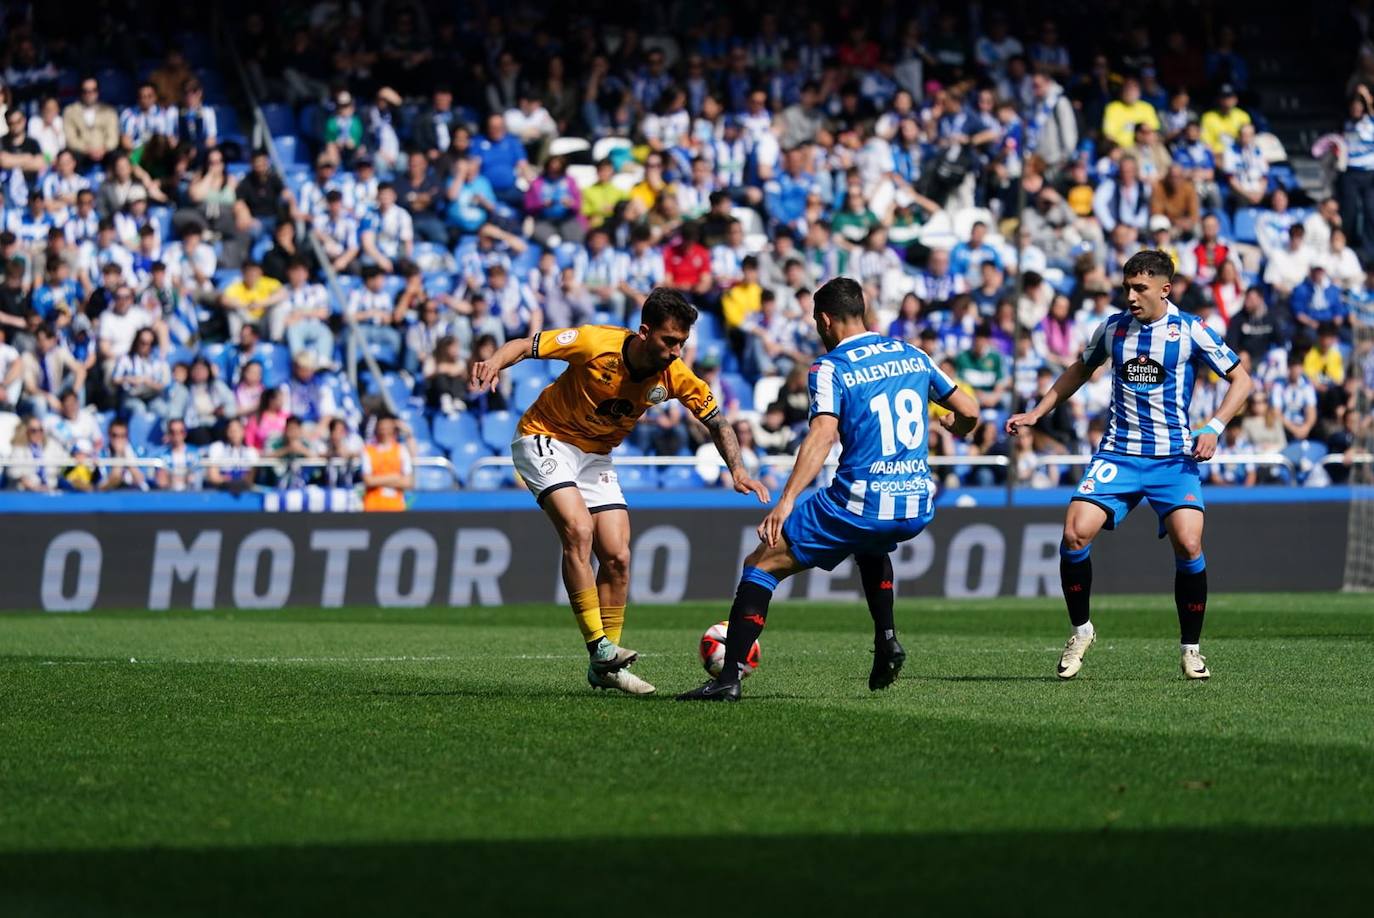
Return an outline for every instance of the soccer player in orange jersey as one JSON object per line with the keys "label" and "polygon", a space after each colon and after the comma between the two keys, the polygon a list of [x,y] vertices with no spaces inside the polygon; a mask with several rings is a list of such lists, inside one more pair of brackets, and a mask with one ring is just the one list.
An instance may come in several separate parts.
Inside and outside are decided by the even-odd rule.
{"label": "soccer player in orange jersey", "polygon": [[[679,359],[698,311],[676,291],[657,287],[646,299],[638,332],[610,325],[547,330],[529,337],[508,341],[489,360],[473,363],[470,383],[475,389],[496,388],[500,371],[526,358],[567,360],[569,366],[531,405],[520,421],[512,448],[514,465],[559,534],[562,544],[562,576],[591,659],[587,679],[594,688],[613,688],[632,694],[650,694],[655,687],[627,670],[638,654],[619,646],[628,591],[630,527],[627,505],[609,454],[633,430],[639,417],[651,406],[675,397],[707,427],[739,493],[770,501],[767,489],[749,476],[742,464],[738,442],[708,387]],[[598,573],[590,565],[593,551],[601,564]]]}

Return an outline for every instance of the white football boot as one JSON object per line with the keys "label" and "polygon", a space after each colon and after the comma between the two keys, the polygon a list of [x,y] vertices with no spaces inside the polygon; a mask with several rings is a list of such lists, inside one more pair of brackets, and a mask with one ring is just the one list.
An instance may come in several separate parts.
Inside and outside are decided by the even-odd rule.
{"label": "white football boot", "polygon": [[1210,672],[1206,664],[1206,659],[1198,650],[1188,649],[1182,651],[1181,660],[1181,668],[1186,678],[1192,680],[1207,680],[1210,676]]}
{"label": "white football boot", "polygon": [[1057,667],[1057,675],[1060,679],[1067,680],[1072,678],[1078,673],[1082,666],[1085,654],[1095,641],[1095,632],[1085,635],[1075,633],[1071,635],[1066,644]]}
{"label": "white football boot", "polygon": [[600,673],[590,666],[587,675],[588,683],[595,689],[614,689],[630,695],[647,695],[655,693],[656,687],[624,668],[612,672]]}

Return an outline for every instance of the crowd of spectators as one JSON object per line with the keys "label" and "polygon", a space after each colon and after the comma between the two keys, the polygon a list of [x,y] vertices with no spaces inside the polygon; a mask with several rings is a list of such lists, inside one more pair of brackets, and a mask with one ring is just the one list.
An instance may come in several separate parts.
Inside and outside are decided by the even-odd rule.
{"label": "crowd of spectators", "polygon": [[[1324,453],[1351,454],[1371,423],[1360,390],[1374,384],[1370,342],[1355,332],[1374,318],[1374,49],[1350,84],[1349,119],[1328,144],[1343,170],[1335,190],[1314,200],[1298,183],[1251,92],[1248,56],[1233,27],[1143,19],[1094,34],[1054,17],[925,4],[799,9],[666,23],[664,10],[621,11],[607,20],[555,8],[456,18],[430,4],[324,2],[244,10],[230,30],[252,91],[262,101],[282,169],[237,126],[246,117],[230,58],[197,41],[133,37],[92,50],[42,34],[21,14],[4,21],[0,145],[0,451],[34,460],[6,475],[10,486],[31,489],[246,487],[266,480],[248,466],[259,457],[338,459],[310,479],[347,486],[380,391],[391,394],[420,455],[448,456],[468,486],[509,484],[509,471],[472,464],[503,449],[517,415],[550,379],[544,364],[519,364],[493,394],[468,391],[467,368],[508,338],[588,321],[637,328],[638,307],[656,284],[681,289],[703,313],[685,356],[733,418],[749,464],[793,450],[807,420],[806,370],[818,349],[809,294],[828,278],[847,274],[865,285],[873,329],[918,343],[979,400],[987,422],[968,445],[929,425],[933,456],[1005,455],[1007,466],[948,466],[948,483],[1068,483],[1078,473],[1053,457],[1092,451],[1111,390],[1102,373],[1043,427],[1009,443],[999,420],[1040,395],[1119,301],[1119,265],[1141,247],[1169,251],[1178,270],[1171,300],[1225,336],[1262,383],[1244,417],[1228,428],[1222,453],[1287,453],[1297,472],[1266,464],[1218,465],[1216,483],[1340,480],[1349,467],[1319,464]],[[628,487],[718,481],[706,434],[672,402],[651,409],[621,452],[703,457],[695,468],[626,472]],[[1205,422],[1226,384],[1200,376],[1193,411]],[[347,372],[365,349],[382,368],[355,392]],[[160,456],[157,470],[101,465],[101,457]]]}

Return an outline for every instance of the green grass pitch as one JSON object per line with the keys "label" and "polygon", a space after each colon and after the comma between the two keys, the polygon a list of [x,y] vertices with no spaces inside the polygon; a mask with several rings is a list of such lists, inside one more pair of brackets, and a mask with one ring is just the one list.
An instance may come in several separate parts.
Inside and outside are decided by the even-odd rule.
{"label": "green grass pitch", "polygon": [[899,602],[898,623],[910,655],[904,678],[885,694],[866,691],[870,629],[863,607],[775,603],[763,644],[763,663],[740,706],[675,704],[670,697],[704,678],[694,652],[699,632],[725,614],[724,604],[632,608],[624,642],[645,654],[635,670],[660,687],[650,700],[592,693],[571,614],[551,606],[475,610],[216,613],[29,614],[0,617],[0,915],[592,914],[835,913],[1114,914],[1367,914],[1374,894],[1374,599],[1350,595],[1214,596],[1203,644],[1215,675],[1209,684],[1186,684],[1179,673],[1174,614],[1169,597],[1098,597],[1094,608],[1100,638],[1078,680],[1059,685],[1052,671],[1067,628],[1059,601]]}

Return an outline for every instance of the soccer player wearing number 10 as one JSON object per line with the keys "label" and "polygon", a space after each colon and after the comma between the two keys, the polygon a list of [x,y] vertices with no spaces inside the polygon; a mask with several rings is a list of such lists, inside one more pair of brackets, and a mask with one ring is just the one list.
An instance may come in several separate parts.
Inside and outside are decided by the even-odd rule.
{"label": "soccer player wearing number 10", "polygon": [[[829,570],[851,555],[856,556],[875,623],[875,660],[870,689],[889,685],[904,657],[891,620],[891,582],[875,582],[869,575],[889,564],[887,556],[899,543],[917,536],[934,516],[934,490],[927,464],[927,401],[933,400],[952,410],[939,421],[957,436],[967,436],[977,425],[979,409],[972,397],[957,388],[920,348],[867,331],[862,290],[854,280],[838,277],[820,287],[813,299],[817,331],[828,352],[810,368],[811,424],[782,495],[758,529],[761,543],[747,558],[729,618],[724,665],[718,677],[677,698],[684,701],[739,701],[742,663],[763,629],[773,591],[781,579],[814,566]],[[797,496],[814,481],[838,436],[842,448],[833,484],[814,493],[793,510]]]}
{"label": "soccer player wearing number 10", "polygon": [[[1176,557],[1175,598],[1180,630],[1182,671],[1187,679],[1206,679],[1211,675],[1199,646],[1207,598],[1206,562],[1202,551],[1204,508],[1197,462],[1212,459],[1219,435],[1247,400],[1253,383],[1236,355],[1215,333],[1168,301],[1174,261],[1165,251],[1147,250],[1135,254],[1122,266],[1128,311],[1109,317],[1095,330],[1081,358],[1065,371],[1032,411],[1009,418],[1005,429],[1014,436],[1021,427],[1032,426],[1073,395],[1102,364],[1111,364],[1113,393],[1107,426],[1100,445],[1068,508],[1060,552],[1061,584],[1073,629],[1056,670],[1062,680],[1075,677],[1096,634],[1088,613],[1093,569],[1089,556],[1092,541],[1103,527],[1116,528],[1142,499],[1147,500],[1160,519],[1160,536],[1168,534]],[[1206,367],[1229,380],[1229,388],[1214,417],[1195,435],[1189,428],[1189,409],[1196,371]]]}

